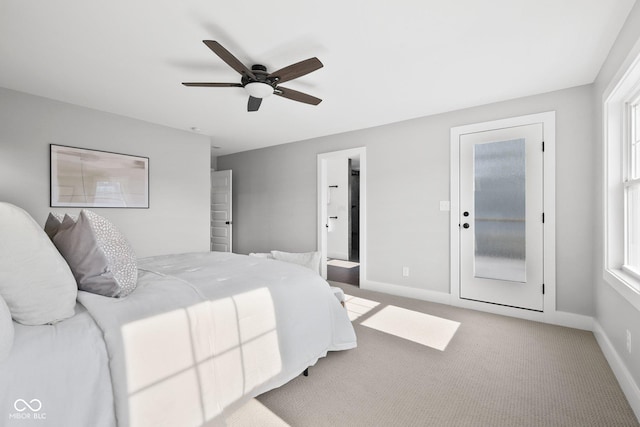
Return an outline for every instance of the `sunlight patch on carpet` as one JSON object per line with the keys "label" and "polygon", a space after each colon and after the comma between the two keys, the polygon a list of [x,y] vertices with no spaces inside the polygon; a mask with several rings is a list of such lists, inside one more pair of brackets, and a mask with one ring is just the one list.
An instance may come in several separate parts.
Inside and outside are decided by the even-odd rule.
{"label": "sunlight patch on carpet", "polygon": [[377,313],[361,323],[364,326],[424,345],[442,351],[444,351],[459,327],[461,323],[391,305],[384,308]]}
{"label": "sunlight patch on carpet", "polygon": [[256,399],[251,399],[244,405],[227,417],[224,425],[227,427],[246,427],[250,426],[263,427],[290,427],[288,424]]}
{"label": "sunlight patch on carpet", "polygon": [[375,301],[357,297],[345,294],[345,308],[347,309],[348,315],[350,320],[353,321],[377,307],[380,303]]}

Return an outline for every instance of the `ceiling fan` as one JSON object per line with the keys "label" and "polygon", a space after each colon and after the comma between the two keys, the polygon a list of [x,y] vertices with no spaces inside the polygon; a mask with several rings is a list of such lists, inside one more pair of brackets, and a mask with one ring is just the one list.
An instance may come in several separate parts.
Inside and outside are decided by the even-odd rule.
{"label": "ceiling fan", "polygon": [[307,104],[318,105],[322,100],[307,94],[283,87],[278,84],[306,75],[324,66],[315,56],[270,73],[265,66],[256,63],[249,69],[218,42],[210,40],[202,41],[217,55],[232,68],[241,74],[241,83],[215,83],[183,82],[182,85],[193,87],[242,87],[249,93],[248,111],[258,111],[263,98],[267,97],[273,94],[289,99]]}

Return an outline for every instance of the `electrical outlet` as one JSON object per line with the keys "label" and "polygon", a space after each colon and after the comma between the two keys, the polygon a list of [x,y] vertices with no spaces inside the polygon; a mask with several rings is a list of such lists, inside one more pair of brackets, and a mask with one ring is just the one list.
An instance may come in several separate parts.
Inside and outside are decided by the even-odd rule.
{"label": "electrical outlet", "polygon": [[627,328],[626,333],[626,346],[629,353],[631,354],[632,351],[631,346],[631,334],[629,330]]}
{"label": "electrical outlet", "polygon": [[402,272],[403,277],[409,277],[409,267],[405,266],[404,265]]}

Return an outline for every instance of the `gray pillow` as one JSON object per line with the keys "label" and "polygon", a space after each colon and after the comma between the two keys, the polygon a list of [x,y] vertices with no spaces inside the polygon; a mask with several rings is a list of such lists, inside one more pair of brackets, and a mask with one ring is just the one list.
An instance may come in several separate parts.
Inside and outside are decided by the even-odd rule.
{"label": "gray pillow", "polygon": [[77,216],[65,215],[58,213],[51,212],[48,217],[45,223],[44,228],[45,233],[53,240],[53,238],[61,229],[66,227],[63,224],[64,218],[69,217],[72,221],[69,226],[73,224],[77,220]]}
{"label": "gray pillow", "polygon": [[76,222],[67,215],[53,238],[54,243],[69,265],[80,290],[94,293],[109,297],[123,297],[129,294],[135,289],[137,282],[137,263],[135,253],[124,236],[120,232],[111,222],[89,210],[82,210]]}
{"label": "gray pillow", "polygon": [[12,318],[9,309],[1,295],[0,296],[0,363],[5,360],[10,353],[13,344],[14,334],[14,328]]}
{"label": "gray pillow", "polygon": [[0,292],[15,321],[27,325],[38,325],[52,323],[73,316],[77,293],[77,286],[68,265],[56,249],[44,231],[26,211],[8,203],[0,202]]}

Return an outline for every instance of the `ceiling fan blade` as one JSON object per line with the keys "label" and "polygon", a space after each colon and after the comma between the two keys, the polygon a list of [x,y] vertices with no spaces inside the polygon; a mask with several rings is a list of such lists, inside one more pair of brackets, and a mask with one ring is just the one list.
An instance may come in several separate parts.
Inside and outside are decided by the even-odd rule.
{"label": "ceiling fan blade", "polygon": [[274,78],[279,83],[285,82],[305,75],[323,67],[323,65],[319,59],[315,57],[313,57],[288,66],[269,74],[267,78]]}
{"label": "ceiling fan blade", "polygon": [[197,82],[183,82],[182,84],[186,86],[193,87],[243,87],[242,84],[236,83],[211,83],[201,82],[203,83]]}
{"label": "ceiling fan blade", "polygon": [[278,86],[274,92],[274,94],[296,101],[313,105],[317,105],[323,100],[304,93]]}
{"label": "ceiling fan blade", "polygon": [[210,40],[203,40],[204,43],[225,62],[232,68],[242,75],[246,75],[253,79],[256,78],[252,71],[248,68],[233,55],[221,45],[218,42]]}
{"label": "ceiling fan blade", "polygon": [[258,98],[250,96],[248,102],[248,111],[250,112],[254,111],[258,111],[262,101],[262,98]]}

